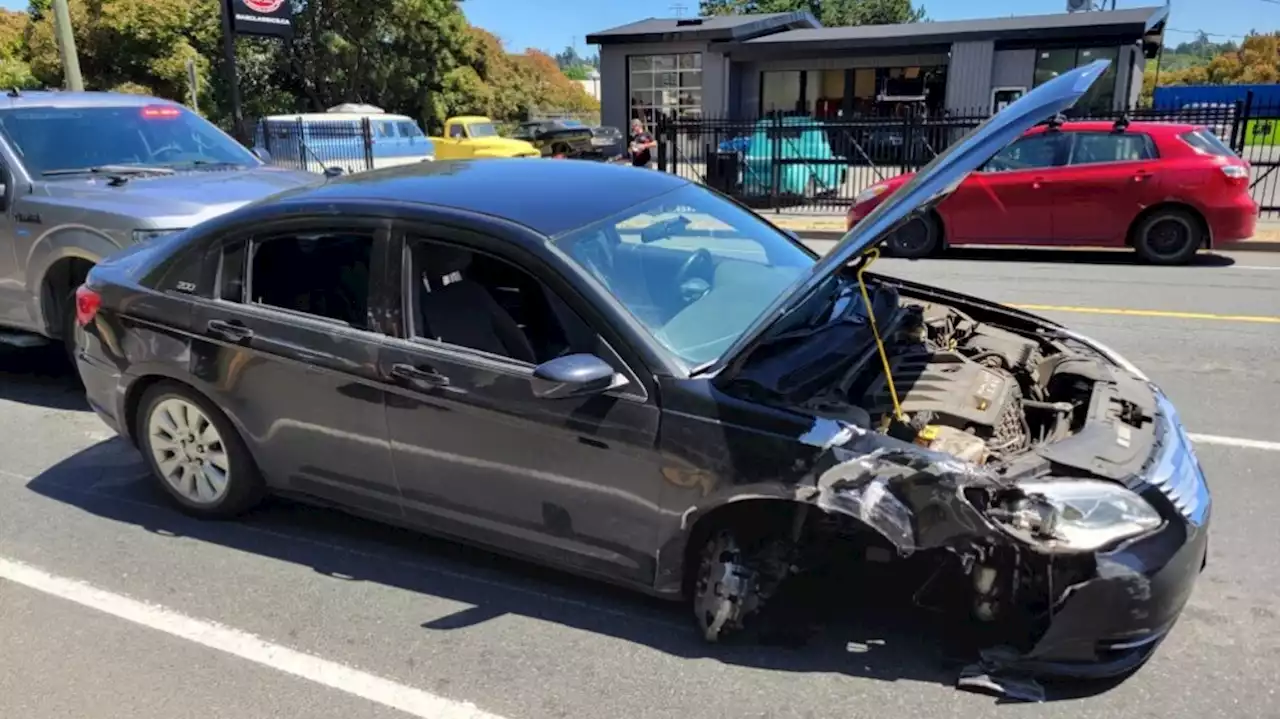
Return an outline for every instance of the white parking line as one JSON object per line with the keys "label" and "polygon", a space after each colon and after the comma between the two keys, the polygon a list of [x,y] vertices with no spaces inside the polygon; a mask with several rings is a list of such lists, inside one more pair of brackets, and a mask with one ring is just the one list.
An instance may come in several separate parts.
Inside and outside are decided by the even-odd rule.
{"label": "white parking line", "polygon": [[1193,433],[1188,433],[1188,437],[1195,443],[1219,445],[1238,448],[1268,451],[1280,451],[1280,442],[1275,442],[1214,435]]}
{"label": "white parking line", "polygon": [[77,580],[57,576],[21,562],[0,558],[0,578],[89,608],[302,678],[321,685],[426,719],[502,719],[467,703],[454,701],[337,663],[269,642],[247,632],[186,616],[166,608],[145,603],[95,587]]}

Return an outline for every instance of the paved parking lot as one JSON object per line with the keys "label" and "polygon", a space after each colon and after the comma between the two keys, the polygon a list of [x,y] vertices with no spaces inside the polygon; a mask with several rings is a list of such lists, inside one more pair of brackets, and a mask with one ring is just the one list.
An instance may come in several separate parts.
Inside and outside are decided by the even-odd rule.
{"label": "paved parking lot", "polygon": [[918,262],[883,260],[876,270],[1031,307],[1111,345],[1146,370],[1171,393],[1196,440],[1216,498],[1210,563],[1179,625],[1148,667],[1118,686],[1052,686],[1048,703],[1003,708],[994,699],[952,690],[955,671],[938,656],[932,631],[912,628],[911,616],[885,608],[859,609],[856,597],[822,637],[802,647],[707,647],[697,639],[681,608],[334,513],[277,502],[236,523],[197,523],[169,509],[147,488],[142,461],[89,413],[54,352],[0,352],[0,717],[171,719],[175,717],[508,717],[922,717],[1006,715],[1024,717],[1280,717],[1274,678],[1280,671],[1280,430],[1280,255],[1220,255],[1188,268],[1135,267],[1128,256],[1079,252],[1012,254],[991,251]]}

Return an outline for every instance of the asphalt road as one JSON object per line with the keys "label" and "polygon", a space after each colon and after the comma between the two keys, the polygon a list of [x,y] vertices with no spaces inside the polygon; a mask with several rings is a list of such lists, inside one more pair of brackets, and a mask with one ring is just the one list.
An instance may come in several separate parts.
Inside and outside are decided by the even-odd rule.
{"label": "asphalt road", "polygon": [[1079,252],[1020,254],[990,252],[916,263],[885,260],[875,269],[1013,303],[1068,308],[1044,311],[1122,352],[1165,386],[1183,412],[1215,491],[1215,524],[1209,566],[1178,626],[1149,665],[1119,685],[1052,687],[1044,705],[1002,706],[993,698],[953,690],[955,671],[938,653],[934,627],[919,628],[901,611],[851,609],[804,647],[703,645],[689,628],[683,609],[479,552],[328,512],[276,501],[243,521],[201,524],[167,508],[145,484],[142,461],[88,412],[54,352],[0,351],[0,716],[18,718],[308,717],[483,716],[540,719],[555,717],[1072,717],[1280,717],[1274,679],[1280,672],[1280,491],[1276,490],[1280,435],[1274,424],[1280,393],[1280,255],[1219,256],[1193,268],[1136,267],[1124,256]]}

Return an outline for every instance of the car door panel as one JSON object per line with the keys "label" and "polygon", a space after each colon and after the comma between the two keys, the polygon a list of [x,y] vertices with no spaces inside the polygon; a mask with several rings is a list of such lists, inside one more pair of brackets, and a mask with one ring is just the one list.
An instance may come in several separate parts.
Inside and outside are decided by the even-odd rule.
{"label": "car door panel", "polygon": [[[387,421],[407,515],[432,529],[590,572],[619,572],[640,582],[652,575],[653,512],[659,470],[635,472],[635,466],[650,466],[657,415],[636,400],[600,395],[584,399],[542,400],[533,397],[530,372],[469,359],[451,358],[425,347],[412,347],[407,344],[385,348],[381,365],[393,384],[388,386]],[[442,379],[420,383],[393,377],[396,365],[406,365]]]}
{"label": "car door panel", "polygon": [[5,184],[0,190],[0,242],[0,325],[20,327],[29,327],[32,319],[28,307],[30,294],[26,286],[25,265],[17,243],[19,236],[28,237],[32,234],[25,223],[19,223],[13,202],[18,195],[14,186],[15,178],[4,163],[0,161],[0,183]]}
{"label": "car door panel", "polygon": [[[589,573],[619,575],[636,583],[653,581],[660,471],[655,452],[658,412],[634,381],[616,391],[586,397],[549,400],[533,396],[532,365],[428,339],[391,339],[382,350],[379,364],[385,381],[387,426],[407,518],[426,528]],[[622,362],[601,340],[594,353],[612,363]]]}
{"label": "car door panel", "polygon": [[[1063,244],[1087,244],[1123,246],[1130,226],[1141,210],[1159,200],[1158,160],[1142,156],[1154,152],[1145,135],[1130,133],[1080,133],[1071,133],[1075,142],[1071,160],[1066,170],[1067,178],[1058,193],[1053,208],[1056,242]],[[1085,154],[1095,150],[1091,146],[1105,145],[1101,155],[1092,156]]]}
{"label": "car door panel", "polygon": [[[279,489],[313,495],[366,511],[394,517],[402,516],[386,433],[383,384],[377,367],[382,335],[371,330],[353,328],[313,316],[241,301],[217,299],[200,304],[193,313],[193,329],[199,339],[193,343],[192,368],[218,392],[214,399],[238,423],[266,479]],[[385,232],[375,234],[373,278],[383,270],[377,259],[385,248]],[[254,277],[249,284],[273,281],[267,277]],[[239,261],[231,252],[226,263]]]}
{"label": "car door panel", "polygon": [[945,221],[949,241],[954,244],[974,243],[1008,244],[1051,242],[1053,235],[1051,207],[1062,180],[1062,166],[1066,163],[1069,145],[1061,132],[1049,130],[1025,135],[998,152],[978,171],[971,174],[938,208]]}
{"label": "car door panel", "polygon": [[1036,170],[993,173],[975,173],[965,180],[952,196],[943,201],[938,210],[944,217],[949,240],[953,244],[976,243],[1007,244],[1050,242],[1053,235],[1051,205],[1058,189],[1060,168],[1045,168]]}

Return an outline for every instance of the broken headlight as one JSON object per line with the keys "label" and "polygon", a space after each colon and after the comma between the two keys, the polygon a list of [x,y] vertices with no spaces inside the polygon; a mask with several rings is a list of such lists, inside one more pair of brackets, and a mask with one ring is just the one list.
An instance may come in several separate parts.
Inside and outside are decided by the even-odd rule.
{"label": "broken headlight", "polygon": [[1022,482],[1018,488],[1026,493],[1036,507],[1035,534],[1058,541],[1065,548],[1083,551],[1094,551],[1122,540],[1148,532],[1160,526],[1163,520],[1156,510],[1139,495],[1120,485],[1105,481],[1080,480],[1076,481]]}

